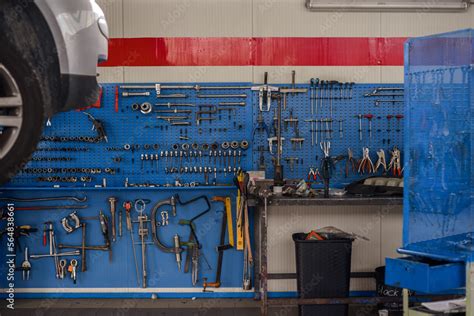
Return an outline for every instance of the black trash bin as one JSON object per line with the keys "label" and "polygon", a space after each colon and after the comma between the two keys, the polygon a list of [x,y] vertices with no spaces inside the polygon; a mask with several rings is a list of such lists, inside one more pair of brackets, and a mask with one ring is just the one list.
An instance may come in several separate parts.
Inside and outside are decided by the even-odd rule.
{"label": "black trash bin", "polygon": [[[375,271],[376,283],[377,295],[381,297],[403,297],[403,289],[401,288],[390,286],[385,284],[385,266],[376,267]],[[386,303],[378,304],[378,309],[385,309],[391,312],[403,311],[403,303],[393,302],[389,302],[391,303]],[[414,295],[414,291],[409,291],[409,296]]]}
{"label": "black trash bin", "polygon": [[[305,240],[307,234],[303,233],[297,233],[292,235],[295,245],[296,256],[297,286],[298,294],[300,298],[344,298],[349,296],[350,275],[351,265],[352,239],[340,239],[312,240]],[[348,305],[301,305],[299,308],[299,315],[304,316],[314,315],[321,316],[347,316],[348,312]]]}

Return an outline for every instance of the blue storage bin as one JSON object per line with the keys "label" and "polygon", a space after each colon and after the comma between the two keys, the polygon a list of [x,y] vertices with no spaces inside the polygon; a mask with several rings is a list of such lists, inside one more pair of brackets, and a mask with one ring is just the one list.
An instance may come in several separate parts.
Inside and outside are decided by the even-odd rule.
{"label": "blue storage bin", "polygon": [[386,274],[385,283],[392,286],[406,288],[425,293],[435,293],[458,288],[464,287],[466,278],[465,268],[465,264],[461,262],[451,262],[435,261],[427,259],[422,259],[415,257],[404,257],[406,258],[386,259]]}

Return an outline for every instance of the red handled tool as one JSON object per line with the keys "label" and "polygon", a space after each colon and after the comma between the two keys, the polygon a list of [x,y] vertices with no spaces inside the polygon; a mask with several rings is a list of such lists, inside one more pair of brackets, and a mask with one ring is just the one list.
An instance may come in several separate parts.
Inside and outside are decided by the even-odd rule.
{"label": "red handled tool", "polygon": [[372,120],[374,116],[373,114],[365,114],[364,117],[365,118],[368,120],[369,124],[368,133],[369,131],[369,138],[372,138]]}
{"label": "red handled tool", "polygon": [[396,131],[399,132],[400,132],[401,128],[400,130],[400,122],[404,117],[405,116],[401,114],[396,114],[398,115],[395,115],[396,120],[397,118],[397,127]]}
{"label": "red handled tool", "polygon": [[119,108],[118,110],[119,106],[118,102],[119,100],[119,88],[120,87],[116,86],[115,91],[115,112],[118,112]]}

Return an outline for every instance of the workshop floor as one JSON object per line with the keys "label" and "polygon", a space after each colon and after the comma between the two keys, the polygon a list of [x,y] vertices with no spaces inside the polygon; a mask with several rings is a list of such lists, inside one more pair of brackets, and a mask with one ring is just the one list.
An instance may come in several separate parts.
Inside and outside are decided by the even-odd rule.
{"label": "workshop floor", "polygon": [[[247,299],[225,299],[211,300],[207,299],[187,300],[168,299],[150,300],[100,299],[31,299],[29,300],[16,300],[15,305],[15,311],[0,309],[0,316],[13,315],[27,315],[44,316],[61,315],[74,316],[97,315],[103,316],[114,315],[140,315],[193,316],[214,316],[218,315],[235,316],[259,316],[260,308],[259,302]],[[288,306],[288,307],[269,308],[269,316],[298,316],[298,310],[296,307]],[[367,306],[361,307],[357,306],[351,306],[349,316],[366,316],[379,315],[374,307]]]}

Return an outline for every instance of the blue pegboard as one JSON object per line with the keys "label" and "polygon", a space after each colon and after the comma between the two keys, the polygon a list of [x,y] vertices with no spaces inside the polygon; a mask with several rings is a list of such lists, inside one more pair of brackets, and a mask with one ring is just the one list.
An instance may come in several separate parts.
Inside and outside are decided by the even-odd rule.
{"label": "blue pegboard", "polygon": [[[283,162],[285,178],[297,179],[306,177],[310,167],[319,168],[321,158],[324,156],[319,144],[322,141],[331,141],[331,156],[347,155],[347,149],[351,148],[356,159],[362,159],[362,148],[367,146],[370,150],[370,155],[374,165],[377,160],[376,151],[384,148],[388,165],[391,151],[395,145],[403,152],[403,119],[397,120],[395,115],[403,115],[403,95],[394,97],[390,96],[366,97],[365,95],[372,92],[377,88],[404,88],[399,84],[354,84],[351,91],[344,91],[339,98],[340,92],[334,88],[332,101],[328,97],[332,95],[326,89],[321,98],[321,89],[313,90],[314,98],[313,111],[312,115],[310,99],[311,95],[310,85],[297,85],[296,88],[308,88],[308,93],[287,94],[287,108],[282,113],[282,120],[289,118],[291,111],[294,118],[298,118],[298,124],[299,136],[305,139],[302,148],[292,146],[290,139],[295,136],[295,129],[291,127],[284,128],[281,136],[285,138],[283,149]],[[254,154],[253,158],[254,168],[258,168],[260,155],[259,147],[263,146],[265,151],[265,162],[267,169],[267,177],[272,178],[273,174],[272,156],[269,152],[266,132],[257,131],[253,140]],[[311,135],[311,123],[304,120],[330,118],[331,101],[333,110],[333,117],[332,138],[327,132],[318,133],[318,139],[314,138],[314,146],[312,146]],[[345,161],[336,164],[336,169],[331,180],[331,186],[342,187],[366,175],[351,172],[345,178]],[[277,106],[277,101],[273,101],[270,112],[263,112],[265,123],[271,129]],[[359,136],[359,115],[372,114],[372,139],[369,134],[369,124],[367,119],[362,118],[362,142]],[[253,100],[254,116],[254,121],[257,121],[259,104],[258,95],[254,94]],[[284,159],[290,157],[298,157],[299,161],[292,170],[289,161]],[[338,120],[343,120],[342,138],[340,137]],[[387,115],[392,115],[389,127],[388,125]],[[404,92],[382,92],[388,94]],[[276,153],[276,144],[272,150]],[[319,122],[317,130],[321,130]],[[326,130],[326,123],[322,129]],[[275,85],[282,87],[286,85]],[[318,110],[316,114],[316,103]],[[380,168],[378,174],[382,173]],[[314,126],[316,130],[316,122]],[[274,134],[271,130],[270,134]]]}
{"label": "blue pegboard", "polygon": [[[120,238],[117,231],[117,241],[112,243],[112,260],[109,260],[109,251],[87,251],[87,271],[82,273],[79,268],[77,284],[75,286],[69,277],[63,280],[56,280],[52,258],[30,259],[32,266],[30,281],[21,281],[21,272],[17,273],[15,281],[15,288],[103,288],[103,294],[114,292],[113,288],[131,289],[140,287],[137,283],[130,233],[126,230],[125,213],[123,211],[123,234]],[[87,209],[76,210],[79,217],[91,217],[98,216],[100,209],[111,219],[107,198],[113,196],[117,198],[120,206],[125,200],[148,199],[152,202],[146,206],[145,214],[149,216],[153,205],[157,202],[173,195],[178,194],[183,202],[204,194],[210,198],[214,196],[230,196],[232,201],[233,217],[235,221],[235,191],[224,188],[215,190],[212,194],[206,190],[190,190],[130,188],[126,189],[116,189],[64,190],[52,191],[48,189],[4,191],[0,197],[63,196],[63,195],[88,196]],[[15,225],[32,225],[40,230],[29,237],[21,237],[21,246],[29,248],[30,255],[48,253],[48,246],[43,246],[42,222],[53,221],[58,244],[81,244],[81,229],[67,235],[61,226],[60,219],[68,215],[72,210],[48,210],[46,211],[17,211],[15,217]],[[211,211],[196,221],[196,233],[203,248],[200,262],[199,283],[193,292],[202,292],[202,278],[208,278],[209,282],[214,282],[217,260],[217,253],[215,248],[219,243],[220,230],[224,208],[222,203],[211,202],[212,207]],[[174,254],[160,252],[152,242],[150,231],[147,248],[148,292],[153,292],[153,288],[178,288],[192,288],[190,273],[178,272]],[[203,211],[207,205],[201,200],[188,206],[177,206],[177,216],[173,217],[169,208],[169,225],[158,229],[158,235],[164,244],[171,247],[173,235],[178,233],[183,241],[187,241],[190,233],[189,227],[178,225],[179,219],[189,219]],[[240,288],[241,284],[243,256],[241,251],[232,249],[225,252],[221,279],[223,288]],[[86,245],[103,245],[104,241],[98,220],[90,219],[84,221],[87,225]],[[141,246],[137,243],[136,247],[141,283]],[[138,224],[134,224],[134,241],[138,242]],[[0,275],[6,276],[7,265],[1,265]],[[1,277],[1,287],[6,288],[6,278]],[[23,262],[23,253],[18,253],[17,262]],[[17,208],[32,203],[14,203]],[[132,210],[132,219],[136,220],[138,213]],[[5,258],[6,247],[2,247],[2,257]],[[70,202],[58,202],[55,204],[79,204]],[[66,258],[76,258],[81,263],[80,256]],[[183,268],[186,253],[183,252]],[[51,205],[56,203],[50,202],[42,204]],[[212,298],[213,292],[206,295]],[[158,213],[157,220],[162,219]],[[136,292],[132,289],[130,295]],[[159,210],[167,210],[166,207]]]}
{"label": "blue pegboard", "polygon": [[[214,167],[217,171],[216,184],[233,184],[234,158],[229,159],[232,166],[231,172],[224,171],[224,158],[209,157],[209,150],[203,150],[200,145],[216,143],[219,148],[212,152],[227,152],[220,147],[223,142],[249,141],[249,148],[245,150],[238,149],[242,156],[236,166],[244,170],[257,169],[260,157],[259,148],[264,148],[267,177],[273,177],[273,167],[266,134],[258,131],[253,134],[258,113],[258,93],[248,90],[211,90],[205,94],[247,94],[247,99],[226,98],[222,99],[205,99],[196,97],[202,92],[191,90],[167,89],[165,94],[186,93],[187,99],[156,98],[153,90],[149,97],[119,97],[118,112],[114,111],[116,84],[105,84],[101,109],[90,109],[86,111],[104,123],[109,142],[90,143],[84,142],[63,143],[46,141],[41,142],[39,147],[44,150],[71,146],[89,150],[76,152],[54,152],[40,151],[35,153],[34,158],[55,157],[67,157],[72,161],[31,161],[23,172],[11,181],[10,186],[19,187],[53,186],[51,183],[34,181],[39,177],[49,177],[44,173],[37,175],[26,172],[33,170],[47,171],[53,169],[57,176],[65,177],[69,175],[68,168],[101,168],[101,174],[80,174],[91,178],[91,182],[59,183],[60,186],[71,186],[75,187],[101,185],[105,178],[109,187],[123,187],[126,178],[130,184],[144,184],[173,185],[177,179],[183,183],[205,184],[204,172],[180,173],[166,173],[165,168],[210,168],[208,184],[214,184]],[[328,94],[317,88],[314,101],[319,111],[311,116],[310,103],[310,90],[306,93],[287,94],[287,109],[282,112],[282,120],[289,118],[290,113],[299,120],[298,125],[299,137],[306,139],[301,148],[292,144],[289,140],[295,136],[295,129],[290,126],[283,128],[284,145],[283,162],[286,178],[305,178],[310,167],[317,168],[323,155],[318,143],[311,147],[311,123],[304,120],[329,118],[330,102],[333,109],[332,139],[328,133],[317,133],[318,141],[331,141],[331,156],[346,155],[348,147],[353,150],[355,158],[362,158],[362,147],[368,147],[371,151],[371,157],[375,165],[377,149],[385,149],[388,164],[389,152],[395,146],[403,151],[403,120],[396,120],[395,115],[403,115],[403,97],[364,97],[378,87],[402,88],[400,84],[353,84],[351,91],[344,92],[344,98],[338,98],[336,89],[332,101],[328,99]],[[51,121],[52,125],[45,127],[44,137],[96,136],[95,132],[91,130],[92,125],[87,116],[80,112],[58,114]],[[132,111],[132,105],[144,103],[190,103],[196,107],[179,109],[191,109],[191,126],[172,126],[165,121],[156,119],[157,114],[144,115],[138,111]],[[234,113],[222,112],[214,116],[219,120],[202,122],[199,126],[195,123],[195,113],[200,105],[216,105],[220,102],[246,102],[244,107],[234,106]],[[336,171],[331,182],[333,186],[341,187],[361,177],[362,175],[351,173],[345,178],[344,161],[336,165]],[[362,119],[362,141],[360,141],[358,115],[372,114],[372,139],[368,135],[368,119]],[[277,101],[273,101],[271,111],[262,113],[273,137],[272,124]],[[200,86],[224,85],[251,86],[250,83],[204,83]],[[163,154],[167,152],[186,153],[188,157],[166,158]],[[286,158],[299,157],[292,171]],[[194,143],[199,145],[198,149],[181,150],[184,143],[190,146]],[[160,160],[141,161],[141,156],[153,156]],[[338,120],[343,120],[343,133],[340,137]],[[396,100],[397,103],[376,103],[377,100]],[[309,89],[310,85],[299,85],[296,87]],[[199,152],[203,155],[197,158],[191,155]],[[387,115],[393,116],[388,127]],[[180,136],[190,137],[188,140],[179,140]],[[112,170],[113,174],[105,173],[107,168]],[[123,150],[128,144],[131,150]],[[129,91],[144,91],[138,89]],[[179,149],[173,149],[177,144]]]}
{"label": "blue pegboard", "polygon": [[[251,116],[251,106],[217,107],[218,102],[245,102],[250,99],[251,90],[225,90],[225,94],[248,94],[248,99],[238,98],[215,99],[198,98],[199,92],[192,90],[185,90],[186,99],[159,98],[153,93],[148,97],[120,97],[117,112],[115,110],[115,84],[107,84],[103,87],[102,108],[85,110],[103,123],[109,140],[96,143],[43,141],[38,145],[42,149],[50,150],[56,148],[71,147],[85,148],[89,151],[71,152],[53,152],[39,151],[35,153],[34,158],[45,157],[69,157],[73,161],[31,161],[26,167],[26,171],[34,169],[46,171],[50,168],[66,169],[71,168],[100,168],[102,172],[98,174],[80,174],[92,178],[90,182],[58,183],[62,186],[88,186],[101,185],[104,177],[109,187],[123,187],[126,177],[131,184],[141,184],[146,183],[164,185],[173,185],[178,178],[182,183],[196,182],[205,185],[204,172],[182,173],[166,173],[164,168],[181,167],[185,168],[204,167],[212,168],[213,172],[209,175],[209,184],[213,184],[214,168],[218,168],[216,184],[232,184],[235,167],[249,170],[251,166],[251,143],[248,150],[239,149],[235,152],[241,152],[240,165],[237,160],[234,166],[233,149],[230,163],[232,168],[231,172],[224,172],[224,158],[209,159],[209,150],[202,149],[200,145],[216,143],[219,147],[215,152],[227,152],[232,149],[225,150],[220,147],[223,142],[248,141],[252,124],[246,120]],[[82,113],[78,111],[58,114],[51,119],[51,125],[44,128],[44,137],[76,137],[83,136],[96,137],[96,132],[92,130],[92,122]],[[147,101],[153,105],[160,103],[188,103],[196,106],[179,108],[193,111],[190,117],[191,126],[171,126],[168,122],[155,118],[159,115],[170,116],[170,114],[151,113],[147,115],[132,110],[132,103],[141,104]],[[20,187],[52,186],[51,183],[34,181],[39,177],[49,177],[44,172],[39,175],[23,172],[11,181],[11,186]],[[221,109],[233,107],[234,112],[222,111],[212,116],[217,119],[213,121],[203,121],[197,126],[195,112],[203,105],[211,105]],[[167,158],[163,155],[167,152],[187,153],[188,157]],[[159,157],[159,160],[141,161],[142,155]],[[183,90],[166,90],[166,94],[183,93]],[[69,172],[59,172],[54,174],[63,177],[70,176]],[[205,94],[221,94],[221,90],[211,90]],[[103,172],[107,168],[114,170],[114,175]],[[181,150],[184,143],[190,146],[189,150]],[[154,107],[158,110],[167,110],[169,107]],[[191,149],[194,143],[199,145],[199,149]],[[232,83],[228,86],[250,85]],[[216,83],[206,83],[201,85],[212,86]],[[180,136],[188,137],[188,140],[180,140]],[[176,150],[172,148],[176,143],[180,147]],[[123,150],[126,145],[131,146],[130,150]],[[202,156],[193,155],[201,152]],[[113,161],[121,158],[121,162]]]}
{"label": "blue pegboard", "polygon": [[[232,197],[234,214],[236,190],[233,185],[233,171],[224,173],[223,164],[208,158],[208,150],[199,149],[190,151],[202,151],[202,158],[183,158],[178,167],[210,167],[209,186],[205,185],[204,175],[198,172],[170,174],[164,170],[172,167],[161,152],[174,151],[173,145],[208,144],[248,140],[249,148],[242,151],[240,167],[244,170],[256,169],[259,158],[258,146],[269,147],[265,135],[259,132],[253,136],[258,110],[258,93],[250,90],[231,89],[200,92],[192,90],[166,89],[165,94],[186,93],[186,99],[156,98],[153,89],[148,90],[151,95],[147,97],[119,97],[118,112],[115,108],[116,84],[105,84],[100,109],[93,108],[85,110],[104,124],[109,141],[95,143],[42,141],[32,162],[0,192],[0,196],[28,197],[74,195],[88,195],[88,209],[78,210],[79,216],[97,216],[100,209],[110,216],[107,198],[114,195],[121,202],[141,198],[150,199],[153,204],[178,192],[184,201],[201,194],[211,197],[215,195]],[[354,84],[351,98],[333,100],[334,119],[344,119],[344,136],[340,139],[338,122],[333,122],[331,156],[345,155],[348,147],[353,149],[356,158],[361,157],[362,146],[369,146],[374,164],[376,160],[375,151],[383,147],[387,153],[395,145],[402,149],[403,130],[397,131],[396,119],[391,120],[391,132],[387,132],[387,115],[402,114],[402,103],[375,105],[375,99],[392,99],[391,97],[371,98],[363,96],[378,87],[400,87],[402,85]],[[73,285],[71,281],[59,281],[54,278],[52,259],[33,260],[32,280],[28,282],[21,281],[18,274],[16,287],[53,288],[85,288],[104,288],[105,295],[114,296],[107,289],[124,289],[131,296],[137,286],[129,234],[124,228],[124,236],[113,244],[113,261],[109,262],[108,253],[88,251],[88,272],[79,274],[78,285]],[[318,114],[310,115],[310,92],[303,94],[288,94],[287,109],[282,112],[282,119],[288,118],[290,109],[299,120],[299,136],[305,138],[302,148],[293,148],[289,140],[295,131],[291,126],[282,134],[285,138],[283,160],[286,178],[306,178],[309,167],[318,167],[322,152],[318,145],[311,146],[310,124],[304,119],[328,117],[328,100],[324,100]],[[192,288],[190,274],[178,273],[173,255],[161,252],[153,245],[148,245],[149,288]],[[217,256],[214,247],[218,244],[222,206],[213,205],[212,212],[196,224],[209,230],[199,232],[204,246],[202,252],[213,269],[209,271],[203,259],[200,265],[200,286],[204,276],[213,281]],[[44,137],[96,137],[91,121],[80,111],[57,114],[51,120],[51,126],[45,126]],[[192,109],[191,126],[171,126],[165,121],[157,119],[155,114],[146,115],[132,109],[132,104],[144,102],[157,103],[191,103],[197,106],[183,109]],[[48,220],[54,221],[59,243],[80,243],[80,231],[67,236],[58,222],[68,211],[17,212],[16,225],[30,224],[41,229],[42,223]],[[222,287],[241,289],[243,252],[231,250],[225,252]],[[229,115],[226,111],[216,115],[217,121],[204,121],[198,126],[195,122],[195,114],[200,105],[216,105],[220,102],[245,102],[245,106],[238,107]],[[185,239],[189,235],[188,229],[176,225],[178,219],[189,218],[199,213],[199,209],[179,208],[177,217],[160,234],[169,246],[173,234],[178,233]],[[79,176],[90,177],[90,181],[70,183],[37,182],[37,178],[55,175],[63,177],[74,176],[70,168],[79,169]],[[358,173],[343,177],[344,162],[338,164],[331,185],[339,187],[361,177]],[[24,245],[29,245],[31,253],[45,252],[48,248],[41,246],[41,232],[22,240]],[[373,114],[373,136],[369,139],[367,119],[363,119],[363,140],[359,141],[357,114]],[[88,244],[100,244],[102,239],[97,222],[92,221],[88,229]],[[247,98],[223,98],[211,99],[198,98],[198,93],[215,94],[246,94]],[[253,86],[249,83],[202,83],[201,86]],[[198,184],[194,189],[168,187],[177,181]],[[302,158],[292,172],[284,158],[295,156]],[[267,178],[271,178],[273,171],[270,154],[265,151]],[[275,101],[270,112],[263,113],[266,124],[271,128]],[[131,184],[153,184],[161,187],[124,187],[125,179]],[[141,157],[146,154],[160,155],[159,160],[142,162]],[[48,157],[69,158],[70,161],[40,160]],[[214,167],[218,168],[216,187],[212,180]],[[65,147],[76,148],[74,152],[54,151]],[[220,293],[205,293],[210,297],[221,297]],[[198,293],[202,289],[198,287],[190,292]],[[302,88],[310,88],[310,85],[297,85]],[[99,168],[101,173],[90,172]],[[36,169],[40,174],[28,172]],[[190,137],[183,141],[179,136]],[[130,150],[123,149],[128,143]],[[149,216],[151,205],[146,209]],[[52,189],[56,183],[61,187]],[[102,189],[105,180],[107,187]]]}

